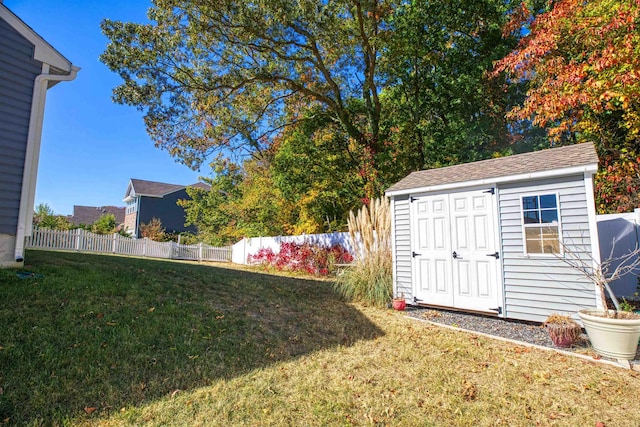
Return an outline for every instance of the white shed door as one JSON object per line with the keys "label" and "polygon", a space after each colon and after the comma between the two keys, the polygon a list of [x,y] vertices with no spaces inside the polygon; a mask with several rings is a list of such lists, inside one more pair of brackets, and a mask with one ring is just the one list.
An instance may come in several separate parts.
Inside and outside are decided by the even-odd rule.
{"label": "white shed door", "polygon": [[450,219],[448,194],[417,198],[412,202],[413,214],[412,228],[413,242],[413,249],[412,253],[413,261],[414,295],[419,299],[434,305],[453,306],[452,269],[452,255],[450,233]]}
{"label": "white shed door", "polygon": [[499,265],[496,243],[497,224],[492,193],[481,190],[419,197],[414,199],[412,210],[414,288],[415,296],[423,303],[478,311],[491,312],[498,307],[500,302]]}

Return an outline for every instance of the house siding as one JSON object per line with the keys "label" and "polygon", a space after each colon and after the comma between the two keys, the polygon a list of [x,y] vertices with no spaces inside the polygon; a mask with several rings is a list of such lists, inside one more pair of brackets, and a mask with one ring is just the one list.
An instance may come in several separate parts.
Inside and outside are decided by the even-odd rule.
{"label": "house siding", "polygon": [[34,46],[13,29],[7,22],[0,18],[0,84],[0,154],[0,169],[2,173],[0,177],[0,233],[15,236],[17,227],[29,124],[34,80],[41,71],[41,63],[33,59]]}
{"label": "house siding", "polygon": [[407,299],[413,299],[411,251],[410,200],[408,196],[398,196],[393,199],[393,217],[394,245],[393,243],[395,261],[394,268],[394,292],[395,296],[403,295]]}
{"label": "house siding", "polygon": [[583,175],[567,177],[521,183],[504,184],[499,187],[499,201],[500,233],[505,302],[505,316],[509,318],[543,322],[550,313],[573,313],[583,308],[594,308],[596,303],[594,285],[575,270],[556,257],[529,257],[524,254],[524,243],[522,231],[521,195],[532,194],[554,193],[558,195],[560,222],[563,243],[572,254],[590,263],[591,259],[591,241],[586,194]]}
{"label": "house siding", "polygon": [[[154,217],[160,220],[165,231],[169,233],[190,232],[195,233],[197,229],[193,226],[185,227],[185,210],[176,204],[179,199],[188,199],[189,197],[185,189],[183,189],[166,195],[161,198],[141,196],[138,211],[137,225],[149,223]],[[136,233],[139,235],[139,228]]]}

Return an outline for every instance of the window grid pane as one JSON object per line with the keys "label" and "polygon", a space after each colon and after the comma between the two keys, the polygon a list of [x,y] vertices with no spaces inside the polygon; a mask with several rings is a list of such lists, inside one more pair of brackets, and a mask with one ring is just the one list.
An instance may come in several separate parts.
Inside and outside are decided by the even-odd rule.
{"label": "window grid pane", "polygon": [[550,208],[557,208],[557,206],[556,195],[543,195],[539,197],[540,199],[540,207],[541,209]]}
{"label": "window grid pane", "polygon": [[536,254],[559,254],[561,249],[558,223],[559,218],[557,204],[557,197],[554,193],[550,195],[532,196],[522,197],[523,219],[525,230],[525,244],[527,253]]}
{"label": "window grid pane", "polygon": [[537,196],[531,196],[527,197],[523,197],[523,209],[526,210],[533,210],[538,209],[538,200]]}
{"label": "window grid pane", "polygon": [[557,210],[555,209],[551,210],[541,210],[541,223],[545,223],[547,224],[557,222],[558,219]]}

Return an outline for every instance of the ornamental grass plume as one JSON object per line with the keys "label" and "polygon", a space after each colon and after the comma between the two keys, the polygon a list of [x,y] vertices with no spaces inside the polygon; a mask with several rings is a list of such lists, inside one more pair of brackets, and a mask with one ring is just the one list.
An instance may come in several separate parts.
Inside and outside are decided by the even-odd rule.
{"label": "ornamental grass plume", "polygon": [[386,306],[392,298],[392,267],[391,244],[391,220],[389,200],[384,196],[371,201],[368,207],[364,205],[355,215],[352,210],[349,215],[348,226],[355,254],[353,265],[337,278],[334,286],[338,293],[349,300],[380,307]]}

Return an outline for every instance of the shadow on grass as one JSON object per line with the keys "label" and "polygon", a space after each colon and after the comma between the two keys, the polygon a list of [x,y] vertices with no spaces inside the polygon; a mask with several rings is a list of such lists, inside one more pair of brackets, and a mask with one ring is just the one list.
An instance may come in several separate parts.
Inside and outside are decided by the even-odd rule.
{"label": "shadow on grass", "polygon": [[357,310],[341,301],[332,291],[329,282],[298,279],[186,263],[83,254],[29,251],[27,269],[45,276],[26,279],[18,278],[15,271],[0,271],[0,423],[21,424],[57,424],[90,413],[94,416],[105,416],[123,407],[140,405],[180,390],[188,390],[207,385],[216,379],[233,377],[258,368],[320,350],[382,336],[382,331]]}

